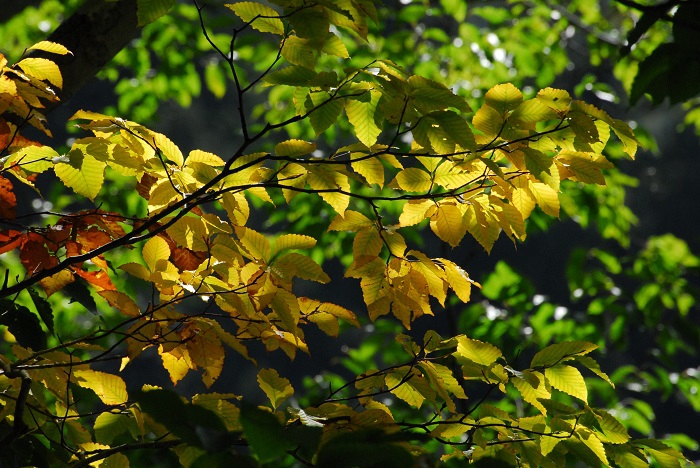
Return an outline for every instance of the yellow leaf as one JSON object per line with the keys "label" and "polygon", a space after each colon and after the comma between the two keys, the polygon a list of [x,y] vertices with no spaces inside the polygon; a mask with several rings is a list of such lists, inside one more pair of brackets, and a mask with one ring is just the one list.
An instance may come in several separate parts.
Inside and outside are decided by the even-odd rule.
{"label": "yellow leaf", "polygon": [[418,168],[407,168],[398,173],[395,180],[396,183],[400,189],[410,192],[427,192],[431,188],[433,183],[431,175],[427,172]]}
{"label": "yellow leaf", "polygon": [[252,229],[243,227],[235,227],[235,231],[243,246],[252,257],[253,260],[262,260],[268,262],[271,256],[271,247],[269,242],[265,236]]}
{"label": "yellow leaf", "polygon": [[520,212],[523,220],[528,218],[536,205],[535,197],[530,190],[528,182],[525,177],[519,177],[513,180],[514,187],[510,200],[515,208]]}
{"label": "yellow leaf", "polygon": [[494,210],[494,214],[497,216],[500,226],[508,236],[515,239],[524,240],[526,236],[525,224],[520,211],[513,205],[495,197],[490,197],[490,203],[500,208],[500,210]]}
{"label": "yellow leaf", "polygon": [[136,263],[130,262],[120,266],[119,269],[126,272],[131,275],[146,281],[150,281],[151,274],[143,265]]}
{"label": "yellow leaf", "polygon": [[74,370],[73,373],[75,383],[82,387],[92,389],[104,404],[109,405],[121,405],[128,401],[128,395],[125,382],[118,376],[111,374],[90,370]]}
{"label": "yellow leaf", "polygon": [[313,237],[296,234],[284,234],[277,238],[274,243],[273,256],[277,253],[287,249],[309,249],[314,247],[317,241]]}
{"label": "yellow leaf", "polygon": [[480,197],[473,199],[472,203],[468,206],[465,215],[465,221],[467,229],[489,254],[500,233],[500,227],[498,219],[492,211],[488,203],[488,198],[485,194]]}
{"label": "yellow leaf", "polygon": [[352,169],[364,177],[368,184],[377,184],[381,189],[384,185],[385,179],[384,167],[378,159],[374,158],[370,158],[357,161],[352,161],[351,164]]}
{"label": "yellow leaf", "polygon": [[361,230],[357,233],[353,242],[353,257],[357,259],[362,256],[378,256],[382,249],[383,244],[379,232],[373,227],[369,227]]}
{"label": "yellow leaf", "polygon": [[328,231],[358,231],[367,227],[374,226],[373,222],[362,214],[353,210],[346,210],[344,214],[338,214],[329,225]]}
{"label": "yellow leaf", "polygon": [[546,105],[542,100],[535,98],[523,102],[516,108],[510,116],[510,119],[519,121],[525,123],[532,123],[557,119],[559,118],[558,114],[552,109]]}
{"label": "yellow leaf", "polygon": [[167,229],[168,235],[179,245],[195,251],[206,251],[210,248],[208,242],[209,236],[206,227],[200,218],[189,216],[183,216]]}
{"label": "yellow leaf", "polygon": [[569,94],[563,90],[550,88],[546,88],[539,91],[536,98],[548,107],[558,112],[567,110],[572,100]]}
{"label": "yellow leaf", "polygon": [[553,158],[548,156],[541,152],[527,147],[522,148],[522,150],[525,155],[525,161],[526,167],[536,179],[544,183],[550,187],[555,191],[558,191],[560,187],[560,175]]}
{"label": "yellow leaf", "polygon": [[442,258],[439,260],[443,265],[447,281],[450,286],[461,301],[465,303],[470,300],[471,286],[471,281],[467,272],[457,265],[450,261]]}
{"label": "yellow leaf", "polygon": [[102,290],[97,293],[107,300],[110,305],[126,315],[132,317],[137,317],[141,315],[140,307],[133,301],[129,295],[118,291]]}
{"label": "yellow leaf", "polygon": [[431,217],[430,225],[431,229],[440,239],[454,247],[458,246],[460,242],[466,233],[467,228],[462,211],[455,205],[447,203],[440,203],[435,212]]}
{"label": "yellow leaf", "polygon": [[461,358],[465,358],[475,363],[488,366],[494,363],[495,361],[503,355],[500,350],[491,344],[467,338],[466,336],[462,335],[457,337],[458,344],[457,349],[453,354],[459,361]]}
{"label": "yellow leaf", "polygon": [[303,279],[324,283],[327,283],[331,280],[318,264],[314,260],[307,256],[293,252],[284,255],[277,260],[273,266],[277,269],[281,269],[284,274],[291,276],[297,276]]}
{"label": "yellow leaf", "polygon": [[316,150],[316,143],[310,143],[302,140],[292,139],[277,144],[274,149],[274,153],[279,156],[297,157],[309,154]]}
{"label": "yellow leaf", "polygon": [[346,104],[345,108],[348,119],[353,126],[356,136],[362,143],[368,147],[372,146],[377,142],[377,138],[381,132],[381,120],[379,120],[377,113],[377,107],[382,95],[379,90],[371,89],[362,95],[346,99]]}
{"label": "yellow leaf", "polygon": [[546,388],[543,382],[535,388],[527,381],[518,377],[512,377],[510,381],[518,390],[521,394],[524,400],[539,410],[543,415],[547,416],[547,410],[538,399],[551,399],[551,393]]}
{"label": "yellow leaf", "polygon": [[294,394],[294,390],[288,379],[279,376],[279,375],[275,369],[261,369],[257,376],[257,380],[260,386],[271,402],[273,409],[277,410],[278,406]]}
{"label": "yellow leaf", "polygon": [[55,165],[54,171],[64,184],[72,189],[77,193],[93,200],[100,190],[104,180],[104,171],[106,164],[89,155],[85,154],[79,150],[71,150],[69,154],[70,162],[66,163],[62,162]]}
{"label": "yellow leaf", "polygon": [[223,368],[224,359],[225,353],[219,336],[205,320],[201,319],[196,322],[197,329],[186,339],[186,347],[192,363],[204,370],[202,380],[206,387],[210,388],[219,376]]}
{"label": "yellow leaf", "polygon": [[599,438],[592,432],[586,428],[580,427],[576,429],[576,435],[581,442],[588,447],[605,466],[609,466],[610,464],[607,458],[603,444]]}
{"label": "yellow leaf", "polygon": [[151,272],[161,271],[162,269],[163,262],[169,259],[171,252],[168,243],[162,238],[157,236],[148,240],[143,249],[142,254],[144,261]]}
{"label": "yellow leaf", "polygon": [[599,428],[603,431],[599,433],[596,429],[595,434],[602,442],[610,444],[623,444],[630,440],[630,436],[624,426],[613,416],[605,410],[596,409],[594,412],[599,422]]}
{"label": "yellow leaf", "polygon": [[431,215],[429,212],[430,208],[438,206],[433,200],[411,200],[404,204],[401,214],[399,218],[399,222],[402,227],[411,226],[419,223]]}
{"label": "yellow leaf", "polygon": [[191,164],[196,162],[205,164],[211,166],[223,166],[225,163],[220,157],[212,153],[199,150],[192,150],[189,154],[185,162],[185,167]]}
{"label": "yellow leaf", "polygon": [[290,64],[296,65],[310,69],[315,67],[318,50],[311,43],[311,41],[295,36],[287,36],[282,47],[281,54]]}
{"label": "yellow leaf", "polygon": [[184,163],[184,158],[180,149],[169,138],[162,134],[153,132],[152,134],[155,146],[163,155],[166,162],[169,161],[173,162],[177,167],[182,167]]}
{"label": "yellow leaf", "polygon": [[406,242],[403,237],[398,232],[392,231],[382,231],[381,234],[390,251],[392,255],[401,258],[403,257],[407,248]]}
{"label": "yellow leaf", "polygon": [[61,88],[63,83],[62,75],[59,68],[53,61],[43,58],[26,58],[15,64],[18,66],[28,75],[36,79],[48,81],[56,87]]}
{"label": "yellow leaf", "polygon": [[250,24],[253,28],[261,32],[268,32],[280,35],[284,35],[284,26],[282,22],[279,18],[279,14],[271,8],[256,2],[240,2],[233,4],[225,4],[230,9],[243,21]]}
{"label": "yellow leaf", "polygon": [[29,47],[27,50],[41,50],[46,52],[53,53],[61,55],[72,54],[66,47],[60,44],[54,42],[46,41],[41,41]]}
{"label": "yellow leaf", "polygon": [[587,388],[583,377],[576,368],[566,365],[559,364],[545,369],[545,376],[551,385],[555,388],[587,403]]}
{"label": "yellow leaf", "polygon": [[345,193],[339,193],[340,189],[346,192],[350,191],[350,186],[347,176],[340,172],[327,167],[319,166],[314,166],[310,168],[310,172],[306,178],[311,188],[318,191],[321,198],[334,208],[337,213],[343,215],[350,202],[350,196]]}
{"label": "yellow leaf", "polygon": [[529,187],[532,194],[534,195],[535,199],[543,212],[551,216],[559,217],[560,204],[559,201],[558,193],[549,186],[542,183],[530,181]]}
{"label": "yellow leaf", "polygon": [[191,368],[189,355],[186,349],[182,348],[176,348],[178,356],[174,355],[173,353],[164,351],[162,345],[157,349],[160,356],[164,367],[168,373],[170,378],[174,385],[176,384],[185,377]]}
{"label": "yellow leaf", "polygon": [[250,212],[250,208],[244,194],[239,192],[237,193],[231,193],[230,192],[222,194],[221,201],[222,207],[226,210],[229,220],[233,226],[244,226],[247,222]]}
{"label": "yellow leaf", "polygon": [[393,371],[385,376],[385,380],[388,390],[399,398],[415,408],[420,408],[427,397],[434,400],[434,392],[425,378],[412,371],[408,371],[408,368],[403,367]]}
{"label": "yellow leaf", "polygon": [[515,86],[510,83],[506,83],[504,84],[500,84],[490,89],[485,96],[485,102],[491,107],[497,110],[501,116],[504,116],[518,107],[522,103],[523,97],[521,92]]}

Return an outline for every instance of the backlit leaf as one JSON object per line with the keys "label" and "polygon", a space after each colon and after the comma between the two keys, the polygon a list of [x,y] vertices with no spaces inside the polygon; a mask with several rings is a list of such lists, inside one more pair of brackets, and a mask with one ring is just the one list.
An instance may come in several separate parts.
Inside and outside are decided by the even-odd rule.
{"label": "backlit leaf", "polygon": [[82,387],[92,389],[104,404],[109,405],[120,405],[125,403],[128,399],[128,395],[126,385],[121,377],[112,374],[90,370],[84,370],[74,369],[73,373],[75,383]]}
{"label": "backlit leaf", "polygon": [[287,140],[276,145],[274,151],[276,155],[281,156],[297,157],[312,153],[316,148],[316,144],[300,140]]}
{"label": "backlit leaf", "polygon": [[54,42],[46,41],[41,41],[27,48],[27,50],[41,50],[46,52],[64,55],[71,53],[66,47],[60,44]]}
{"label": "backlit leaf", "polygon": [[166,14],[175,4],[175,0],[138,0],[137,5],[137,10],[138,26],[144,26],[155,21]]}
{"label": "backlit leaf", "polygon": [[455,205],[447,203],[442,203],[437,208],[435,212],[431,217],[430,225],[431,229],[440,239],[454,247],[458,246],[467,231],[467,227],[461,210]]}
{"label": "backlit leaf", "polygon": [[271,8],[256,2],[238,2],[234,4],[225,4],[230,9],[242,20],[247,23],[250,23],[253,28],[261,32],[268,32],[280,35],[284,35],[284,26],[282,22],[279,18],[279,14]]}
{"label": "backlit leaf", "polygon": [[79,150],[72,150],[69,154],[70,162],[66,163],[62,162],[55,165],[54,169],[55,173],[64,184],[72,189],[77,193],[86,197],[93,201],[102,187],[104,179],[104,171],[106,164]]}
{"label": "backlit leaf", "polygon": [[495,361],[503,355],[500,350],[491,344],[468,338],[463,335],[457,337],[458,344],[457,349],[453,354],[459,361],[461,358],[465,358],[475,363],[488,366],[494,363]]}
{"label": "backlit leaf", "polygon": [[170,256],[171,252],[167,242],[162,238],[157,236],[148,240],[142,251],[144,261],[152,273],[161,270],[160,266],[162,261],[167,261]]}
{"label": "backlit leaf", "polygon": [[485,96],[485,100],[488,105],[498,111],[501,116],[503,116],[516,109],[521,104],[523,99],[522,94],[517,88],[510,83],[506,83],[495,86],[488,91]]}
{"label": "backlit leaf", "polygon": [[271,403],[273,409],[277,409],[279,405],[294,395],[294,390],[288,379],[280,377],[275,369],[261,369],[258,373],[257,378],[260,388],[264,391]]}
{"label": "backlit leaf", "polygon": [[587,403],[588,391],[584,380],[579,371],[575,368],[567,365],[558,364],[545,369],[545,376],[551,385],[555,388]]}
{"label": "backlit leaf", "polygon": [[594,344],[582,341],[566,341],[548,346],[537,353],[533,358],[530,365],[532,368],[552,366],[571,359],[574,356],[587,354],[599,347]]}
{"label": "backlit leaf", "polygon": [[353,126],[357,137],[362,143],[369,147],[375,144],[381,131],[380,121],[378,117],[377,106],[382,95],[380,91],[373,89],[359,96],[347,98],[345,108],[348,119]]}
{"label": "backlit leaf", "polygon": [[37,79],[49,81],[53,85],[59,88],[62,88],[63,80],[59,67],[53,61],[42,58],[26,58],[17,63],[17,64],[26,74]]}
{"label": "backlit leaf", "polygon": [[328,231],[358,231],[363,228],[373,226],[374,224],[371,220],[359,212],[352,210],[346,210],[343,215],[337,215],[329,225]]}
{"label": "backlit leaf", "polygon": [[418,168],[408,168],[403,170],[396,175],[396,184],[403,190],[411,192],[427,192],[432,186],[432,179],[430,173]]}

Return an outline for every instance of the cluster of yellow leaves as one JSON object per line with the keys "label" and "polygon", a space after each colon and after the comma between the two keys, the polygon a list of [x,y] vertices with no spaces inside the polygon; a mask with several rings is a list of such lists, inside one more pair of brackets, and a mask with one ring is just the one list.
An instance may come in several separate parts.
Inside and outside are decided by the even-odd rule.
{"label": "cluster of yellow leaves", "polygon": [[[11,67],[7,66],[8,60],[0,53],[0,114],[7,112],[15,115],[50,136],[50,131],[44,126],[45,118],[40,109],[45,107],[45,102],[53,102],[58,100],[56,93],[50,86],[60,89],[63,85],[63,80],[58,66],[51,60],[44,58],[32,57],[24,58]],[[33,50],[62,55],[71,53],[65,47],[59,44],[47,41],[42,41],[28,48],[27,52]],[[16,130],[16,126],[6,122],[3,118],[2,123],[9,126],[7,134],[12,135]]]}
{"label": "cluster of yellow leaves", "polygon": [[[318,136],[345,114],[359,142],[319,158],[315,142],[291,139],[249,155],[243,150],[285,122],[272,122],[228,159],[198,149],[186,154],[168,137],[121,118],[85,111],[73,115],[92,136],[76,140],[66,155],[40,144],[17,149],[1,162],[20,180],[31,185],[38,174],[52,169],[66,186],[93,201],[101,194],[107,168],[135,180],[136,191],[147,201],[148,214],[117,233],[96,221],[83,227],[104,239],[99,243],[83,242],[71,252],[79,256],[110,242],[130,244],[142,241],[141,261],[122,264],[119,269],[152,285],[158,299],[144,309],[126,294],[108,287],[108,281],[91,281],[103,298],[127,317],[123,366],[153,346],[174,384],[199,368],[205,385],[210,388],[222,372],[226,346],[248,358],[246,342],[259,341],[270,351],[280,349],[292,359],[298,350],[309,353],[302,328],[311,323],[332,337],[338,334],[340,320],[359,326],[355,313],[335,304],[296,295],[293,284],[300,279],[322,283],[331,281],[319,264],[300,252],[314,247],[317,239],[297,233],[271,237],[248,227],[251,195],[271,204],[278,189],[287,203],[303,192],[321,197],[336,213],[327,230],[354,232],[352,263],[345,275],[359,279],[370,319],[393,313],[408,329],[417,317],[432,314],[431,297],[444,306],[449,290],[466,303],[475,284],[458,264],[411,249],[400,231],[426,221],[439,239],[454,247],[468,234],[489,252],[502,231],[514,241],[525,239],[525,222],[537,205],[548,215],[559,216],[559,185],[565,180],[604,185],[603,170],[612,166],[601,152],[614,132],[632,158],[637,144],[628,126],[590,105],[574,100],[563,90],[545,89],[529,101],[511,84],[498,85],[485,95],[485,104],[473,114],[468,102],[440,83],[409,74],[390,61],[379,60],[364,68],[344,70],[345,76],[316,69],[322,54],[348,59],[348,51],[331,26],[349,29],[366,38],[366,18],[377,19],[370,0],[320,1],[310,5],[294,0],[282,2],[283,13],[257,2],[238,2],[227,6],[248,27],[280,38],[280,54],[289,64],[262,77],[267,86],[294,86],[294,120],[307,119]],[[589,462],[634,466],[653,450],[676,459],[677,455],[650,443],[632,442],[624,429],[609,413],[589,407],[586,383],[575,363],[610,381],[588,355],[596,346],[581,342],[560,343],[539,352],[525,371],[508,367],[499,348],[461,336],[444,341],[431,331],[420,348],[403,334],[398,338],[414,359],[407,364],[363,373],[354,380],[358,408],[332,398],[315,408],[295,409],[287,423],[324,428],[325,438],[342,431],[376,427],[388,432],[400,429],[389,407],[377,398],[388,393],[417,410],[431,405],[437,417],[420,427],[439,441],[471,441],[473,460],[493,454],[524,466],[560,466],[568,451]],[[18,346],[14,354],[28,366],[35,386],[41,384],[56,398],[55,415],[72,415],[71,396],[65,392],[72,384],[93,390],[105,405],[120,409],[97,417],[94,439],[76,422],[70,441],[85,451],[106,449],[120,435],[166,434],[167,429],[150,420],[136,405],[130,405],[123,380],[76,363],[70,376],[30,366],[38,361]],[[478,414],[457,411],[467,397],[463,385],[472,379],[505,391],[514,387],[535,414],[518,418],[488,404],[480,404]],[[6,90],[12,74],[27,80],[11,92],[33,106],[49,94],[43,80],[60,87],[59,70],[27,58],[1,76]],[[295,393],[289,381],[270,368],[258,373],[258,383],[275,411]],[[240,431],[239,411],[227,395],[209,395],[191,400],[224,416],[227,431]],[[381,202],[404,202],[400,216],[389,226],[379,213]],[[553,401],[554,389],[579,400],[582,409]],[[41,353],[44,364],[63,366],[73,357]],[[3,93],[0,100],[5,109],[22,115],[22,107]],[[8,395],[17,395],[19,382],[0,379]],[[175,306],[184,301],[207,303],[186,312]],[[65,238],[51,251],[57,257],[70,245]],[[108,266],[101,256],[93,259],[106,277]],[[208,314],[212,303],[222,312],[218,321]],[[20,246],[9,234],[3,251]],[[181,460],[197,455],[180,448]],[[410,132],[410,148],[398,146]],[[66,53],[47,43],[42,50]],[[55,281],[44,289],[53,293],[59,283]],[[1,415],[8,416],[13,405],[6,404]],[[458,450],[447,457],[467,456]]]}

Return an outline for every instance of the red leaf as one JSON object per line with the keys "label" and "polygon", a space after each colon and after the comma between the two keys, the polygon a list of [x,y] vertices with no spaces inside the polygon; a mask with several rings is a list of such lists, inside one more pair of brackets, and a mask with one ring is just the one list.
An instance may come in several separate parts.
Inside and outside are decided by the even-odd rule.
{"label": "red leaf", "polygon": [[[57,258],[51,255],[48,251],[44,243],[34,240],[30,240],[22,246],[20,254],[20,260],[29,274],[32,275],[37,272],[54,266],[58,264]],[[38,235],[33,234],[29,237],[40,238]]]}
{"label": "red leaf", "polygon": [[16,216],[16,197],[14,193],[12,184],[10,180],[0,176],[0,218],[4,218],[8,220],[14,220]]}
{"label": "red leaf", "polygon": [[150,192],[152,185],[159,179],[149,174],[144,174],[139,182],[136,187],[137,192],[145,199],[148,200],[150,196]]}
{"label": "red leaf", "polygon": [[195,270],[207,257],[207,253],[195,251],[180,247],[173,247],[171,256],[173,264],[181,270]]}
{"label": "red leaf", "polygon": [[12,230],[5,231],[0,231],[0,254],[10,251],[21,246],[21,245],[26,239],[26,235],[20,231]]}

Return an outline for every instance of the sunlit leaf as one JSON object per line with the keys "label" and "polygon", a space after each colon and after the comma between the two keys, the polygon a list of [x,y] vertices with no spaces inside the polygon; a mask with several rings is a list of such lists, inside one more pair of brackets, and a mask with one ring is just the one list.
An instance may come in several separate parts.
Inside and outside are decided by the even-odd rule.
{"label": "sunlit leaf", "polygon": [[581,400],[587,403],[588,391],[585,382],[579,371],[575,368],[567,365],[558,364],[545,369],[545,376],[551,385],[555,388]]}

